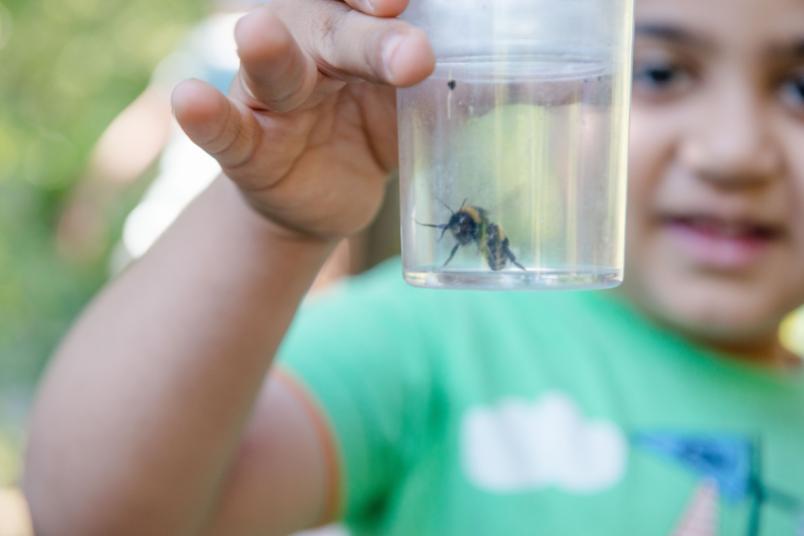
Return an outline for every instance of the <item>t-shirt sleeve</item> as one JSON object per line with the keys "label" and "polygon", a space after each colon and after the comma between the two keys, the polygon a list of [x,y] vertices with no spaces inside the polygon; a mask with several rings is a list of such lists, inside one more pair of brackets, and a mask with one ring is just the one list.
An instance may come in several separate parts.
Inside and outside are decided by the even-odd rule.
{"label": "t-shirt sleeve", "polygon": [[302,306],[279,352],[279,368],[300,383],[320,411],[334,437],[340,478],[338,513],[348,519],[359,519],[379,507],[391,488],[427,441],[434,386],[430,354],[422,325],[422,316],[410,294],[417,291],[405,286],[395,265],[364,277],[322,297],[316,298]]}

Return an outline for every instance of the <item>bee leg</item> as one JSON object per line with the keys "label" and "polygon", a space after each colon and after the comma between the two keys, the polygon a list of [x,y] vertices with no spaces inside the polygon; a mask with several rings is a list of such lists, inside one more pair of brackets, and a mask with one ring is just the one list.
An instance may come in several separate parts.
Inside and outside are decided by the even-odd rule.
{"label": "bee leg", "polygon": [[450,254],[448,258],[443,265],[443,267],[446,267],[453,258],[459,248],[461,244],[460,243],[456,243]]}
{"label": "bee leg", "polygon": [[517,262],[516,258],[510,250],[506,248],[505,253],[509,260],[515,265],[524,271],[528,270],[518,262]]}

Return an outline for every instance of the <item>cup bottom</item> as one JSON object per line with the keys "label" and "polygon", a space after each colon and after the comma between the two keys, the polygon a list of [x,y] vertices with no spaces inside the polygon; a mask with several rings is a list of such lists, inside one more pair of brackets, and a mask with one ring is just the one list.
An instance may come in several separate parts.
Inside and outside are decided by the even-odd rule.
{"label": "cup bottom", "polygon": [[481,271],[404,271],[404,278],[407,283],[416,287],[438,289],[510,290],[597,290],[614,288],[620,285],[623,279],[623,271],[607,268],[587,270],[530,270],[526,271],[516,270],[509,270],[497,272]]}

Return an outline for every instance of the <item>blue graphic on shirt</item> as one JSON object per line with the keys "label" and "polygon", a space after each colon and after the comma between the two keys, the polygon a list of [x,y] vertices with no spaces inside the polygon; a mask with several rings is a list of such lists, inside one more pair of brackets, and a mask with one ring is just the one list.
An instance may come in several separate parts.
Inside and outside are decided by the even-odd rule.
{"label": "blue graphic on shirt", "polygon": [[752,443],[742,437],[722,437],[688,436],[670,433],[642,433],[635,436],[634,441],[636,445],[669,458],[692,470],[705,479],[712,479],[717,483],[719,494],[730,503],[740,502],[748,498],[751,491],[752,463]]}
{"label": "blue graphic on shirt", "polygon": [[[634,447],[643,448],[678,464],[705,479],[715,483],[720,497],[732,504],[750,500],[750,512],[746,534],[750,536],[759,536],[763,506],[772,506],[786,512],[800,520],[804,518],[804,505],[799,499],[764,482],[761,470],[761,441],[745,436],[727,434],[697,435],[665,431],[635,433],[631,436]],[[804,535],[804,526],[801,522],[798,533]]]}

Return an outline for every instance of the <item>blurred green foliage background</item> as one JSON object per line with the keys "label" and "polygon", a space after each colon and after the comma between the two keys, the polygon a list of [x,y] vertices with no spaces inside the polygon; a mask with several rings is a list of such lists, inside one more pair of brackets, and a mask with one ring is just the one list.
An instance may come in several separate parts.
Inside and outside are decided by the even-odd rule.
{"label": "blurred green foliage background", "polygon": [[[42,368],[61,335],[106,276],[106,262],[78,266],[59,256],[55,244],[55,225],[62,205],[82,173],[94,143],[111,120],[144,89],[155,65],[176,45],[194,21],[199,20],[209,7],[203,0],[0,0],[0,488],[16,477],[24,414]],[[121,206],[108,216],[111,222],[120,218],[129,207]]]}

